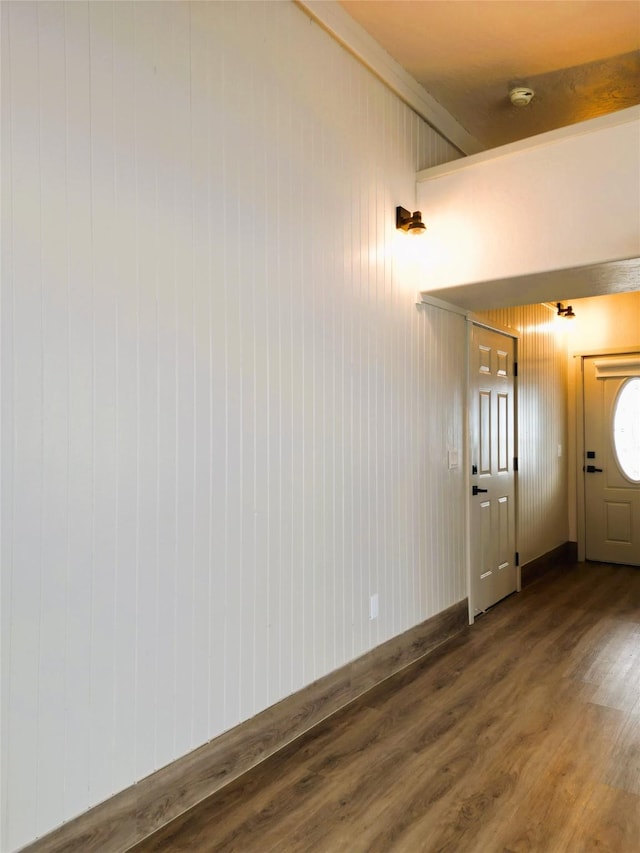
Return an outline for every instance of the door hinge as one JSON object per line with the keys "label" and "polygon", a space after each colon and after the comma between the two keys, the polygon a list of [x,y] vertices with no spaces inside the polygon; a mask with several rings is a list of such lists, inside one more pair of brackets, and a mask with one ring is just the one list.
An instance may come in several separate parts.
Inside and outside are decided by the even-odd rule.
{"label": "door hinge", "polygon": [[520,559],[519,552],[516,551],[515,554],[515,565],[518,566],[520,565]]}
{"label": "door hinge", "polygon": [[513,457],[513,469],[516,473],[518,470],[518,457],[516,456],[517,457]]}
{"label": "door hinge", "polygon": [[514,376],[517,377],[518,375],[518,363],[516,360],[514,363]]}

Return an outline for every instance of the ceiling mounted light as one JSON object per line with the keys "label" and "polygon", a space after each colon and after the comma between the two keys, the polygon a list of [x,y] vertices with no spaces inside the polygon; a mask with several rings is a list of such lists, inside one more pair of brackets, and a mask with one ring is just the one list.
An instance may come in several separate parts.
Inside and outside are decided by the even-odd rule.
{"label": "ceiling mounted light", "polygon": [[407,232],[414,235],[422,234],[427,229],[422,220],[422,213],[419,211],[411,212],[400,206],[396,207],[396,228]]}
{"label": "ceiling mounted light", "polygon": [[535,94],[534,90],[529,87],[513,87],[508,94],[512,105],[519,107],[524,107],[529,105]]}
{"label": "ceiling mounted light", "polygon": [[557,311],[557,316],[562,317],[569,319],[575,318],[575,314],[571,305],[564,307],[561,302],[556,303]]}

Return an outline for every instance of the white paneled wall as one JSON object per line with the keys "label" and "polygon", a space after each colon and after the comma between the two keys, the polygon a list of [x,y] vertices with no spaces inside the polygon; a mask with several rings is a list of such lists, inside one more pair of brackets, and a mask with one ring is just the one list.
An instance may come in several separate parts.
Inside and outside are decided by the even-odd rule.
{"label": "white paneled wall", "polygon": [[[394,231],[394,206],[415,203],[415,170],[458,156],[451,148],[291,2],[2,3],[3,418],[2,657],[2,850],[12,851],[352,658],[465,597],[461,469],[447,470],[447,449],[462,449],[465,321],[433,307],[417,307],[406,236]],[[369,596],[380,596],[380,618],[369,621]]]}
{"label": "white paneled wall", "polygon": [[568,436],[568,404],[566,338],[562,324],[556,320],[554,311],[545,305],[529,305],[483,312],[479,316],[519,332],[518,353],[518,449],[519,463],[518,486],[518,545],[521,563],[526,563],[568,541],[569,516],[567,484]]}

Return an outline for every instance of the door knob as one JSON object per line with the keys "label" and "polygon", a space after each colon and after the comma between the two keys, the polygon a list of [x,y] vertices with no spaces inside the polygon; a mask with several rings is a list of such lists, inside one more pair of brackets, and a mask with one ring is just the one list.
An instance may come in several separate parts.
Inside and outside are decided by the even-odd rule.
{"label": "door knob", "polygon": [[599,468],[593,465],[587,465],[586,468],[586,472],[589,473],[603,472],[603,468]]}
{"label": "door knob", "polygon": [[482,489],[475,485],[473,485],[472,489],[472,493],[474,496],[480,493],[487,493],[489,489]]}

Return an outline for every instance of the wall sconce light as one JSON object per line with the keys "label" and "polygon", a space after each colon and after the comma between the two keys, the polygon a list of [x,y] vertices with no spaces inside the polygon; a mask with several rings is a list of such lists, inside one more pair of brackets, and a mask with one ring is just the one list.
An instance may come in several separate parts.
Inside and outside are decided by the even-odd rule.
{"label": "wall sconce light", "polygon": [[557,311],[557,316],[566,318],[570,319],[576,316],[571,305],[564,307],[561,302],[556,303]]}
{"label": "wall sconce light", "polygon": [[396,207],[396,228],[407,232],[413,235],[418,235],[426,231],[426,227],[422,220],[422,213],[419,211],[411,212],[400,206]]}

